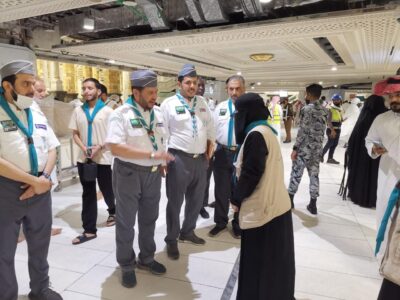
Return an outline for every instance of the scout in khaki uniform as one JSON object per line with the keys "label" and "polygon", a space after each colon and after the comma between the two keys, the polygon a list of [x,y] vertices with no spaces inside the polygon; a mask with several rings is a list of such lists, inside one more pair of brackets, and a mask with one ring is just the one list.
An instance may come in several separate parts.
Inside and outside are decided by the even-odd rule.
{"label": "scout in khaki uniform", "polygon": [[49,288],[49,266],[47,260],[52,224],[51,197],[50,191],[51,185],[50,174],[56,162],[56,147],[60,145],[43,112],[32,107],[33,101],[35,76],[33,62],[18,60],[2,66],[0,70],[1,81],[0,98],[0,234],[1,239],[0,248],[0,299],[5,300],[16,300],[18,296],[18,287],[15,273],[14,260],[19,232],[21,225],[28,245],[28,261],[31,291],[28,296],[30,300],[56,300],[63,299],[60,295]]}
{"label": "scout in khaki uniform", "polygon": [[[131,73],[132,95],[124,105],[115,110],[110,119],[106,141],[115,157],[113,169],[113,188],[116,196],[117,214],[116,231],[117,259],[122,271],[122,285],[128,288],[133,288],[136,284],[135,265],[157,275],[163,275],[167,269],[153,258],[156,248],[154,237],[155,227],[159,212],[159,205],[161,194],[161,177],[165,172],[167,163],[174,158],[165,151],[166,133],[162,115],[155,103],[157,99],[157,75],[151,70],[141,70]],[[140,251],[137,262],[133,245],[136,214],[138,215],[139,245]]]}

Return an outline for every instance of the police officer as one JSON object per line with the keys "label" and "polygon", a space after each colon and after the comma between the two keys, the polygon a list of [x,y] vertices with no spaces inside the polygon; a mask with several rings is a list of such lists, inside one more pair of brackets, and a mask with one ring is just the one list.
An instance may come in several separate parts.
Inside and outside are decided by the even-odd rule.
{"label": "police officer", "polygon": [[[216,226],[209,232],[209,236],[214,237],[219,235],[222,231],[226,229],[228,221],[229,205],[232,192],[232,178],[234,170],[233,163],[237,147],[235,138],[234,127],[234,120],[235,102],[239,97],[245,93],[245,81],[243,77],[238,75],[230,76],[226,81],[226,87],[229,99],[219,104],[214,111],[214,122],[216,130],[216,139],[217,145],[214,157],[215,200],[216,199],[214,219]],[[234,217],[232,221],[232,233],[235,238],[240,238],[241,232],[238,221],[238,213],[234,213]]]}
{"label": "police officer", "polygon": [[[169,163],[166,181],[166,187],[168,200],[166,217],[167,223],[167,235],[165,239],[167,246],[167,254],[172,259],[179,259],[179,250],[177,244],[178,235],[180,242],[188,242],[198,245],[205,245],[205,240],[197,236],[194,232],[196,221],[203,204],[207,173],[208,161],[212,155],[214,136],[213,118],[205,100],[200,96],[196,96],[198,79],[194,65],[186,64],[178,74],[178,90],[177,94],[164,100],[160,107],[164,117],[165,127],[169,132],[168,151],[175,156],[175,161]],[[181,229],[179,216],[184,197],[186,201],[184,222]]]}
{"label": "police officer", "polygon": [[145,269],[156,275],[160,275],[166,273],[166,267],[153,259],[156,248],[154,237],[156,221],[158,217],[161,192],[161,173],[165,173],[166,163],[174,158],[165,151],[165,143],[167,138],[162,115],[159,108],[155,105],[157,98],[157,76],[152,70],[139,70],[131,74],[132,95],[124,105],[115,110],[110,119],[106,141],[115,157],[113,171],[113,187],[116,195],[117,213],[116,230],[117,260],[122,270],[122,285],[128,288],[135,287],[136,279],[134,269],[136,257],[133,247],[135,219],[138,213],[139,245],[140,251],[137,266],[141,269]]}
{"label": "police officer", "polygon": [[[97,179],[100,190],[108,207],[109,216],[106,223],[107,227],[115,224],[115,200],[112,188],[111,153],[104,147],[109,117],[113,111],[111,108],[106,106],[100,98],[101,93],[100,84],[97,79],[91,78],[86,78],[82,84],[82,92],[85,103],[75,109],[70,121],[69,127],[73,132],[73,138],[78,147],[81,149],[78,159],[78,169],[80,181],[83,189],[82,198],[82,219],[84,232],[71,242],[75,245],[80,244],[96,238],[97,204],[96,179]],[[87,174],[93,174],[89,177]]]}
{"label": "police officer", "polygon": [[322,86],[317,84],[312,84],[306,88],[306,106],[301,110],[299,119],[299,128],[295,144],[291,156],[292,162],[292,169],[288,191],[292,204],[292,209],[294,206],[293,200],[301,180],[303,172],[306,167],[310,178],[310,202],[306,209],[312,214],[317,214],[316,200],[319,195],[319,172],[320,154],[322,149],[324,134],[326,127],[328,111],[320,104],[319,99],[321,94]]}
{"label": "police officer", "polygon": [[0,75],[2,79],[0,95],[0,234],[2,240],[0,244],[0,298],[4,300],[16,300],[18,296],[18,288],[14,266],[14,260],[18,237],[21,224],[27,241],[29,257],[28,261],[31,291],[28,296],[30,300],[54,300],[63,299],[60,295],[49,288],[49,283],[47,255],[49,247],[52,221],[51,200],[50,190],[51,186],[50,174],[54,167],[56,160],[56,148],[59,143],[41,110],[33,108],[33,102],[35,75],[33,63],[29,61],[17,60],[4,65],[0,70]]}
{"label": "police officer", "polygon": [[329,151],[327,163],[334,164],[340,164],[333,157],[335,150],[339,142],[340,135],[341,131],[341,125],[343,120],[341,107],[342,97],[338,94],[334,94],[332,97],[332,104],[329,110],[328,117],[328,122],[327,120],[328,127],[326,132],[328,139],[326,144],[323,149],[321,157],[321,162],[325,161],[324,160],[324,155]]}

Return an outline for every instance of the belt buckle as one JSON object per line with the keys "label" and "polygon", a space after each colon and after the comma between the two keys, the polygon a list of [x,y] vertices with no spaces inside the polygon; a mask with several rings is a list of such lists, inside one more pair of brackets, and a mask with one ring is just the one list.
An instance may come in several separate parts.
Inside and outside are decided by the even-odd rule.
{"label": "belt buckle", "polygon": [[237,147],[236,146],[232,146],[228,148],[230,149],[228,150],[232,151],[236,151]]}
{"label": "belt buckle", "polygon": [[152,173],[157,171],[158,170],[158,166],[156,165],[157,166],[152,166],[151,171]]}
{"label": "belt buckle", "polygon": [[193,158],[198,158],[199,154],[195,154],[194,153]]}

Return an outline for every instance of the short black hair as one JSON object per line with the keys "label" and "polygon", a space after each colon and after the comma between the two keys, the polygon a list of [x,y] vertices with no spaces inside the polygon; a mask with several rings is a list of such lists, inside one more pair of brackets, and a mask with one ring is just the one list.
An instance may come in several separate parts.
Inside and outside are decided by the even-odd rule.
{"label": "short black hair", "polygon": [[103,84],[100,83],[100,89],[102,94],[106,94],[107,96],[108,92],[107,87]]}
{"label": "short black hair", "polygon": [[139,91],[140,92],[145,88],[143,87],[138,87],[132,86],[131,88],[132,90],[135,89]]}
{"label": "short black hair", "polygon": [[4,81],[5,82],[9,82],[10,83],[14,86],[15,82],[17,78],[18,77],[14,74],[3,78],[1,82],[2,85]]}
{"label": "short black hair", "polygon": [[87,82],[92,82],[94,83],[96,88],[101,90],[101,85],[99,81],[97,79],[93,78],[89,78],[85,79],[82,83],[83,84]]}
{"label": "short black hair", "polygon": [[239,75],[233,75],[229,77],[228,77],[225,83],[227,84],[225,85],[228,85],[230,81],[236,80],[241,82],[240,83],[245,87],[245,80],[243,76]]}
{"label": "short black hair", "polygon": [[320,98],[322,90],[323,87],[321,85],[317,84],[312,84],[306,87],[306,92],[312,96],[318,99]]}

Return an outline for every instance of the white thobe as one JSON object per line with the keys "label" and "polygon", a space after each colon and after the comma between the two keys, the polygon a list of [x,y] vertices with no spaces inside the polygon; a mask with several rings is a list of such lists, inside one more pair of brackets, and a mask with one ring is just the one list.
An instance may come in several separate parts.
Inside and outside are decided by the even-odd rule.
{"label": "white thobe", "polygon": [[356,102],[352,102],[345,107],[343,107],[344,114],[343,117],[344,121],[342,124],[340,139],[344,141],[344,142],[348,142],[349,138],[356,123],[358,119],[360,112],[360,110],[357,105]]}

